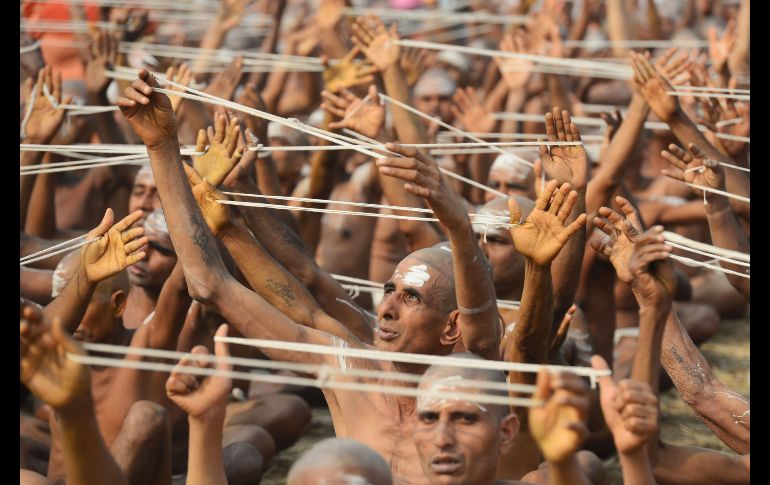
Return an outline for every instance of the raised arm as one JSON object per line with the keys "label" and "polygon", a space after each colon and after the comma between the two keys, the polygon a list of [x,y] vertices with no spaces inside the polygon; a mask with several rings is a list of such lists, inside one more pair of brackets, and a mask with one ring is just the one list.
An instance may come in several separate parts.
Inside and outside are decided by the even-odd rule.
{"label": "raised arm", "polygon": [[[244,224],[237,221],[231,216],[228,206],[217,202],[228,199],[200,177],[193,168],[185,165],[185,169],[198,205],[212,233],[220,238],[254,291],[295,322],[308,327],[323,330],[346,341],[352,341],[356,339],[346,327],[326,314],[303,285],[270,255]],[[367,326],[361,334],[363,341],[370,340],[371,329]]]}
{"label": "raised arm", "polygon": [[449,235],[453,262],[453,270],[459,314],[458,321],[464,344],[467,350],[488,359],[498,360],[501,335],[495,292],[488,263],[478,244],[462,200],[452,189],[439,170],[437,163],[413,148],[389,143],[387,149],[404,156],[404,158],[388,158],[377,161],[381,173],[405,181],[404,190],[419,197],[423,197]]}
{"label": "raised arm", "polygon": [[[707,156],[719,162],[730,163],[732,162],[717,149],[711,145],[697,126],[682,109],[677,98],[665,93],[673,89],[669,83],[644,56],[636,54],[631,54],[634,71],[634,82],[639,88],[653,112],[662,120],[668,124],[674,134],[684,146],[694,144]],[[725,184],[728,192],[740,195],[749,196],[749,179],[743,172],[736,170],[731,170],[726,173]],[[732,198],[730,204],[737,213],[744,217],[749,218],[749,204]]]}
{"label": "raised arm", "polygon": [[99,430],[91,391],[90,374],[88,367],[70,360],[66,354],[86,355],[84,351],[77,342],[68,335],[60,320],[55,320],[52,325],[45,323],[42,314],[31,307],[25,307],[20,324],[20,380],[30,391],[55,412],[60,430],[61,445],[64,457],[64,467],[68,483],[76,485],[127,485],[128,481],[108,449]]}
{"label": "raised arm", "polygon": [[[725,171],[718,162],[706,156],[694,144],[690,144],[687,152],[672,144],[667,151],[661,151],[662,156],[675,166],[675,170],[664,170],[663,174],[675,179],[719,190],[725,191]],[[743,229],[734,213],[726,196],[706,191],[705,196],[706,203],[705,208],[712,241],[715,246],[745,253],[749,252],[750,248],[749,241]],[[736,275],[726,274],[728,280],[748,301],[750,298],[750,280]],[[720,262],[720,266],[735,271],[742,272],[747,271],[745,267],[725,262]],[[703,196],[703,191],[696,189],[692,190],[699,196]]]}
{"label": "raised arm", "polygon": [[[334,339],[331,335],[301,326],[293,322],[255,293],[249,290],[228,274],[211,233],[195,201],[182,165],[176,131],[176,123],[170,101],[166,95],[153,92],[152,88],[159,86],[149,72],[141,69],[139,76],[125,92],[126,97],[120,98],[118,103],[124,115],[147,148],[175,250],[182,263],[191,296],[202,303],[211,306],[241,333],[247,337],[333,345]],[[269,356],[276,359],[316,363],[324,361],[321,357],[284,351],[264,351]]]}
{"label": "raised arm", "polygon": [[[540,146],[540,165],[549,179],[554,179],[560,184],[569,183],[577,194],[574,208],[565,222],[565,225],[574,221],[586,211],[586,192],[588,176],[588,159],[584,146],[553,146],[548,148]],[[585,249],[586,231],[582,230],[570,238],[553,262],[551,273],[553,280],[554,301],[553,332],[555,332],[565,313],[573,303],[579,282],[583,257]],[[568,111],[554,108],[551,113],[546,113],[545,122],[547,137],[549,142],[581,142],[581,137],[577,126],[572,122]],[[536,169],[536,179],[540,175]],[[536,188],[540,185],[538,180]]]}
{"label": "raised arm", "polygon": [[56,318],[60,319],[65,330],[71,334],[75,331],[83,318],[97,284],[102,281],[124,270],[129,266],[143,259],[147,253],[138,250],[148,243],[148,238],[143,236],[144,227],[129,229],[135,222],[142,218],[143,211],[136,211],[112,226],[113,212],[108,208],[102,222],[85,236],[86,239],[101,238],[83,247],[80,252],[80,257],[77,267],[62,291],[43,311],[43,317],[49,325]]}
{"label": "raised arm", "polygon": [[[538,196],[535,207],[525,221],[521,222],[521,211],[514,199],[509,199],[509,208],[511,215],[511,223],[517,225],[511,228],[511,234],[516,250],[526,258],[524,287],[517,321],[513,336],[507,348],[503,349],[506,361],[515,362],[546,363],[552,334],[553,308],[553,295],[551,283],[551,264],[572,235],[581,230],[586,222],[586,214],[581,214],[571,223],[567,225],[566,221],[577,202],[578,194],[567,184],[563,184],[557,191],[557,182],[551,179]],[[518,382],[532,381],[531,376],[516,374]]]}
{"label": "raised arm", "polygon": [[[196,355],[207,356],[211,355],[205,346],[197,346],[191,350],[191,355],[181,359],[166,381],[166,393],[169,399],[188,414],[189,433],[187,485],[227,485],[222,453],[223,428],[228,395],[232,387],[232,378],[223,375],[205,376],[191,373],[182,367],[188,367],[221,371],[232,371],[232,364],[221,361],[214,363],[195,359]],[[224,342],[215,342],[215,355],[219,358],[230,358],[228,344]],[[215,334],[218,336],[227,336],[227,325],[221,325]]]}

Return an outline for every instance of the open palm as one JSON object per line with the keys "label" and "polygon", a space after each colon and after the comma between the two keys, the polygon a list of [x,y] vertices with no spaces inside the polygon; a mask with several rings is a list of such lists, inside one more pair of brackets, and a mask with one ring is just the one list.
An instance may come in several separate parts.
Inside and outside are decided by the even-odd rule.
{"label": "open palm", "polygon": [[608,207],[601,207],[598,212],[602,217],[594,217],[594,225],[604,233],[605,237],[601,240],[593,239],[590,244],[596,251],[609,257],[611,263],[615,269],[619,280],[627,284],[631,284],[633,280],[633,275],[630,270],[629,264],[633,250],[634,242],[642,230],[639,218],[634,208],[627,199],[618,196],[615,201],[625,215],[623,215]]}
{"label": "open palm", "polygon": [[88,280],[95,283],[106,279],[122,271],[145,257],[146,252],[138,252],[148,241],[148,237],[143,237],[144,227],[129,229],[134,223],[141,219],[143,215],[142,211],[136,211],[110,227],[112,221],[114,217],[111,209],[107,209],[105,216],[99,226],[87,234],[86,239],[97,237],[101,238],[83,247],[81,254],[81,260]]}
{"label": "open palm", "polygon": [[546,265],[551,263],[572,235],[582,228],[586,220],[586,214],[581,214],[572,223],[565,227],[565,221],[569,216],[578,198],[577,192],[571,190],[571,186],[565,183],[557,190],[557,184],[556,180],[550,180],[539,196],[534,209],[523,223],[519,224],[521,216],[521,211],[515,199],[509,199],[509,208],[511,215],[511,223],[517,225],[511,228],[511,234],[516,250],[539,265]]}

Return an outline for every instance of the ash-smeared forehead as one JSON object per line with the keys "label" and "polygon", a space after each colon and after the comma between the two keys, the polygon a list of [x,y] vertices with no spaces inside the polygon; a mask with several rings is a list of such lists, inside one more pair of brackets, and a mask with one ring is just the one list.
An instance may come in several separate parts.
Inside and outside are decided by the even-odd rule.
{"label": "ash-smeared forehead", "polygon": [[490,168],[490,172],[494,171],[498,171],[513,179],[524,180],[529,178],[533,171],[530,166],[518,160],[512,154],[500,154],[495,160]]}
{"label": "ash-smeared forehead", "polygon": [[134,182],[135,186],[142,178],[148,180],[154,184],[154,175],[150,164],[143,164],[140,169],[137,173]]}
{"label": "ash-smeared forehead", "polygon": [[418,289],[429,298],[428,303],[448,313],[457,308],[453,272],[452,253],[441,247],[424,248],[414,252],[401,261],[394,272],[393,279],[400,279],[408,286]]}
{"label": "ash-smeared forehead", "polygon": [[[479,381],[501,383],[506,383],[505,375],[500,371],[487,369],[479,369],[463,367],[454,367],[441,364],[434,364],[429,367],[423,375],[420,382],[419,389],[428,391],[428,395],[419,397],[417,401],[417,410],[420,411],[454,402],[466,402],[459,398],[449,398],[439,393],[455,393],[501,395],[505,395],[504,391],[483,388],[469,381]],[[504,406],[482,404],[466,401],[485,412],[490,411],[499,412],[503,415],[509,413]],[[452,354],[452,357],[458,357],[470,360],[484,360],[483,358],[469,352]],[[431,392],[437,394],[431,397]]]}

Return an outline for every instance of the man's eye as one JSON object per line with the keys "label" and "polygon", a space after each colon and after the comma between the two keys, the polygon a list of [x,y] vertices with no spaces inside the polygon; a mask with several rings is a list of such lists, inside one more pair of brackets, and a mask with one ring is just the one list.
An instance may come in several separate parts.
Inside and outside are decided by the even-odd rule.
{"label": "man's eye", "polygon": [[432,413],[421,413],[420,416],[420,420],[424,423],[432,423],[436,421],[437,419],[437,415],[438,414],[430,412]]}
{"label": "man's eye", "polygon": [[459,417],[459,421],[462,423],[467,424],[473,424],[477,422],[478,420],[478,416],[470,414],[464,414]]}

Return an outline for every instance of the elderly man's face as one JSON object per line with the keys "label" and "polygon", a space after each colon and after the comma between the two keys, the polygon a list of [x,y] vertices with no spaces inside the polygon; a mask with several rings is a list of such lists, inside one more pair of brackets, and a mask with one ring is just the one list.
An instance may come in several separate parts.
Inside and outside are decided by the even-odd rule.
{"label": "elderly man's face", "polygon": [[420,111],[434,117],[438,116],[443,121],[450,124],[455,120],[451,110],[452,102],[450,95],[438,94],[431,93],[415,97],[415,107]]}
{"label": "elderly man's face", "polygon": [[[509,196],[523,196],[529,198],[535,198],[532,171],[516,171],[503,168],[494,167],[489,171],[488,186],[497,190]],[[497,197],[494,193],[489,192],[485,192],[485,203]]]}
{"label": "elderly man's face", "polygon": [[407,256],[397,267],[393,275],[384,286],[384,295],[378,307],[378,332],[375,344],[380,350],[435,354],[439,354],[446,342],[442,343],[442,337],[448,323],[451,309],[443,308],[445,304],[442,298],[446,291],[454,292],[454,288],[446,288],[452,279],[434,266],[421,259]]}

